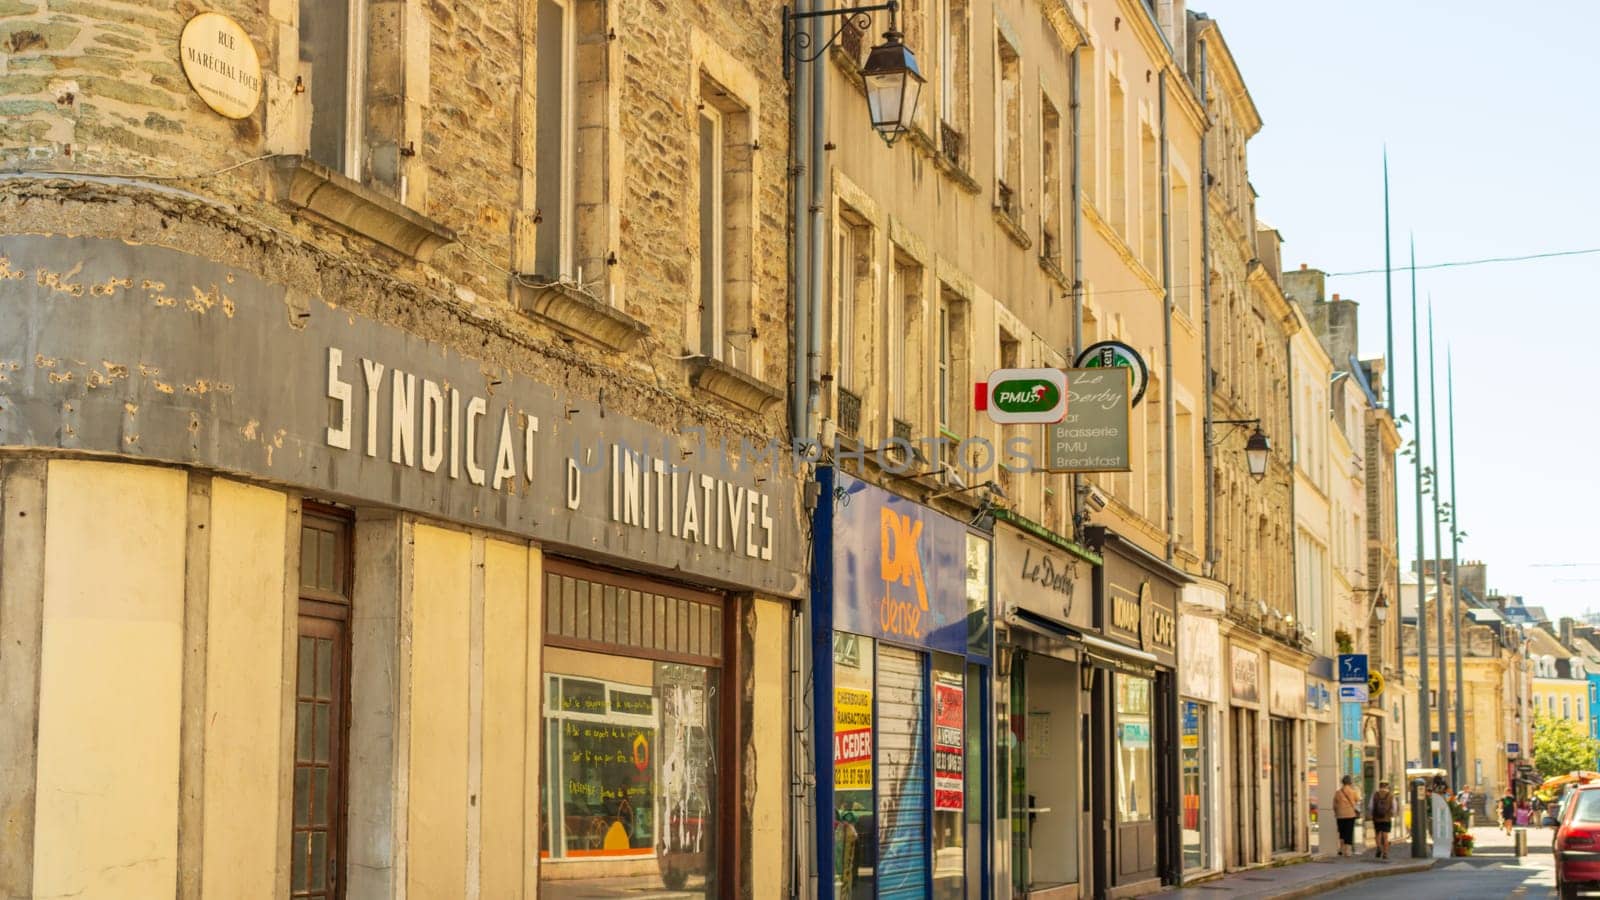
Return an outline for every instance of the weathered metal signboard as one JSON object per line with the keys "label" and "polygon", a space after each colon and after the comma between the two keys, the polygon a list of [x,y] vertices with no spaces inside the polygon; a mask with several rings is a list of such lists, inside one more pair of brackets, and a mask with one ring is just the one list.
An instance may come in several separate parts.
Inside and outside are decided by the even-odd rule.
{"label": "weathered metal signboard", "polygon": [[1061,422],[1044,427],[1048,450],[1048,471],[1057,473],[1076,472],[1131,471],[1129,437],[1131,369],[1120,366],[1066,370],[1068,400],[1065,418]]}
{"label": "weathered metal signboard", "polygon": [[754,466],[730,453],[707,452],[698,433],[667,431],[409,333],[340,309],[331,298],[309,300],[245,271],[170,249],[89,238],[0,236],[0,448],[51,448],[191,465],[258,478],[340,500],[379,505],[517,534],[582,554],[616,557],[718,584],[796,596],[806,588],[798,514],[798,484],[777,457]]}

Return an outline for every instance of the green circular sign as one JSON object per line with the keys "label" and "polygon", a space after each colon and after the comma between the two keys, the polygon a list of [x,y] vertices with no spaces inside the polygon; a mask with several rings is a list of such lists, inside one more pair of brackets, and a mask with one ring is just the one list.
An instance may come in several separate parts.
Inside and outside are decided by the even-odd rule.
{"label": "green circular sign", "polygon": [[1074,362],[1076,368],[1122,367],[1130,369],[1132,374],[1130,406],[1137,406],[1144,395],[1148,380],[1148,368],[1140,355],[1133,347],[1118,341],[1102,341],[1091,345],[1083,350]]}

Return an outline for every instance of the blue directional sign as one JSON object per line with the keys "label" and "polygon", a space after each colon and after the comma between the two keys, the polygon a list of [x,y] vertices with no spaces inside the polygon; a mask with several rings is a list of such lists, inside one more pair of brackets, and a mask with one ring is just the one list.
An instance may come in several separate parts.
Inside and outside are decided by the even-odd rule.
{"label": "blue directional sign", "polygon": [[1368,656],[1364,654],[1340,654],[1338,658],[1338,679],[1340,684],[1367,684],[1369,680],[1368,667]]}

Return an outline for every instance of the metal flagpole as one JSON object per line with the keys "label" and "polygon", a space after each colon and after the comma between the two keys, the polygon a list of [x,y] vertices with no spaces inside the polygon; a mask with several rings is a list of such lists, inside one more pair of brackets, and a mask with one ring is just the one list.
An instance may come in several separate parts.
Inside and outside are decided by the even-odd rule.
{"label": "metal flagpole", "polygon": [[[1393,299],[1389,188],[1386,147],[1383,156],[1385,263],[1386,362],[1384,390],[1390,418],[1398,426],[1396,416],[1398,365],[1395,353],[1395,337]],[[1395,627],[1395,669],[1397,685],[1404,682],[1404,647],[1400,595],[1399,535],[1400,531],[1398,461],[1391,458],[1393,534],[1396,562],[1394,574],[1394,591],[1390,601]],[[1390,776],[1398,788],[1404,775],[1404,749],[1400,759],[1395,761],[1399,769],[1398,777]],[[1388,573],[1379,572],[1380,580],[1386,582]]]}
{"label": "metal flagpole", "polygon": [[[1419,766],[1428,767],[1432,765],[1427,633],[1426,608],[1426,574],[1421,562],[1425,552],[1423,526],[1421,436],[1420,356],[1418,334],[1415,256],[1413,235],[1410,252],[1411,292],[1411,321],[1414,397],[1413,427],[1416,434],[1413,459],[1415,476],[1416,529],[1417,607],[1416,614],[1419,663],[1418,719],[1419,723]],[[1426,857],[1427,825],[1425,820],[1413,821],[1412,856]],[[1428,814],[1425,806],[1421,813],[1424,817]]]}
{"label": "metal flagpole", "polygon": [[1438,689],[1439,729],[1442,767],[1447,774],[1453,789],[1460,789],[1454,762],[1455,749],[1452,745],[1452,732],[1450,726],[1450,698],[1447,677],[1444,602],[1444,592],[1440,561],[1441,555],[1439,468],[1436,404],[1436,380],[1432,308],[1430,296],[1428,309],[1429,365],[1430,387],[1430,445],[1432,461],[1429,488],[1433,498],[1434,532],[1434,582],[1436,591],[1435,618],[1438,640],[1439,685]]}
{"label": "metal flagpole", "polygon": [[1452,547],[1451,564],[1453,607],[1455,626],[1454,646],[1455,660],[1454,676],[1456,688],[1455,697],[1455,728],[1458,765],[1459,769],[1458,784],[1465,784],[1466,766],[1460,755],[1464,750],[1464,690],[1461,633],[1463,622],[1461,615],[1461,587],[1458,576],[1459,548],[1458,509],[1456,505],[1453,403],[1453,352],[1447,345],[1447,411],[1450,477],[1450,495],[1448,510]]}

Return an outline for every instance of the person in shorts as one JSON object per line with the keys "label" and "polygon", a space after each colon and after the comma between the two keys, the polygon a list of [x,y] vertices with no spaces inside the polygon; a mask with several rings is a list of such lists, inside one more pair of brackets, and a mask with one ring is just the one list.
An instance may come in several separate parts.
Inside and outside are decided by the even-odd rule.
{"label": "person in shorts", "polygon": [[1390,836],[1393,818],[1398,804],[1395,796],[1387,782],[1383,780],[1369,800],[1368,816],[1372,823],[1376,842],[1376,857],[1380,859],[1388,859]]}
{"label": "person in shorts", "polygon": [[1509,787],[1500,801],[1500,814],[1504,833],[1511,835],[1516,818],[1517,802]]}

